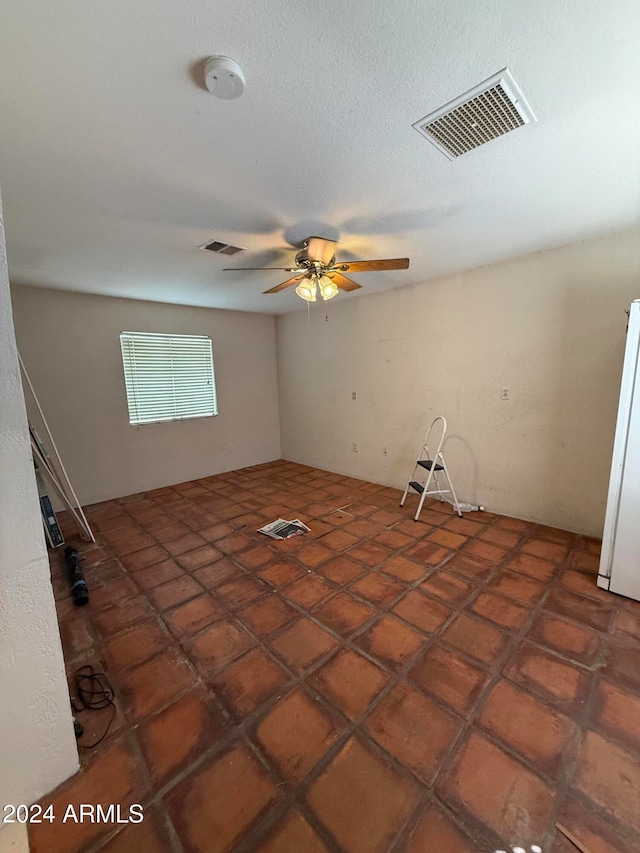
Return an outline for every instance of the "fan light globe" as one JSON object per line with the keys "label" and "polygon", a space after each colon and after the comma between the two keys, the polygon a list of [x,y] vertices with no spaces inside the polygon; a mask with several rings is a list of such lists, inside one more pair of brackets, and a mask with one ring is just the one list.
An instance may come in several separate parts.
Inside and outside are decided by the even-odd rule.
{"label": "fan light globe", "polygon": [[325,301],[333,297],[338,294],[339,290],[337,286],[329,276],[324,275],[318,281],[322,297]]}
{"label": "fan light globe", "polygon": [[316,281],[303,280],[296,288],[296,293],[303,299],[308,302],[316,302]]}

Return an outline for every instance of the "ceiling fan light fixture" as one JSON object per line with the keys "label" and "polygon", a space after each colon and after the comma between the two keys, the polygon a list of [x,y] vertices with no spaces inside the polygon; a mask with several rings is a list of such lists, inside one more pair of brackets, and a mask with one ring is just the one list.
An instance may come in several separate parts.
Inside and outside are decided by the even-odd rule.
{"label": "ceiling fan light fixture", "polygon": [[339,291],[338,287],[334,281],[327,275],[324,275],[319,278],[318,283],[322,297],[325,301],[334,297]]}
{"label": "ceiling fan light fixture", "polygon": [[315,280],[305,279],[296,287],[296,293],[303,299],[308,302],[316,302],[316,284]]}

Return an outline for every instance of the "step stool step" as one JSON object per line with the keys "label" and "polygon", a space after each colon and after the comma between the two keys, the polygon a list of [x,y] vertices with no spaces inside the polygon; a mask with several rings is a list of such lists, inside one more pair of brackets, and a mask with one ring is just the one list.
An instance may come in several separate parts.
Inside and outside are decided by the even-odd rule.
{"label": "step stool step", "polygon": [[411,481],[409,484],[410,487],[420,494],[424,491],[424,486],[421,484],[415,481]]}
{"label": "step stool step", "polygon": [[[434,464],[432,460],[418,460],[417,464],[422,467],[428,470],[431,470]],[[434,470],[439,471],[444,470],[443,466],[439,465],[440,464],[435,464]]]}

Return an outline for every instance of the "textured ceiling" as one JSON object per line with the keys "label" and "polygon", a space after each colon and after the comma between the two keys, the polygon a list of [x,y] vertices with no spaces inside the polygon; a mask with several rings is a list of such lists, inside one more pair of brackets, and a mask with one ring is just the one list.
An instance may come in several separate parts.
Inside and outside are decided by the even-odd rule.
{"label": "textured ceiling", "polygon": [[[635,225],[640,221],[640,113],[636,91],[640,73],[640,6],[636,0],[447,0],[323,1],[187,0],[19,0],[3,0],[0,34],[0,171],[12,282],[159,301],[280,313],[301,307],[293,291],[265,297],[261,292],[288,276],[277,272],[224,273],[223,266],[290,265],[296,242],[311,234],[340,238],[339,258],[411,257],[409,271],[353,275],[365,288],[350,298]],[[412,128],[412,123],[507,65],[540,119],[451,163]],[[233,103],[218,100],[202,88],[202,60],[217,52],[239,60],[248,79],[244,96]],[[234,259],[196,250],[196,246],[214,237],[249,249]]]}

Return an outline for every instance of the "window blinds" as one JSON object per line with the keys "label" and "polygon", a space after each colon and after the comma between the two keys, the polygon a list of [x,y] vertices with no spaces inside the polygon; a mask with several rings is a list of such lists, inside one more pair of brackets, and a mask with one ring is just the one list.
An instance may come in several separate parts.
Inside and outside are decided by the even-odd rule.
{"label": "window blinds", "polygon": [[198,336],[124,332],[120,336],[130,424],[141,424],[217,415],[217,404],[211,338]]}

